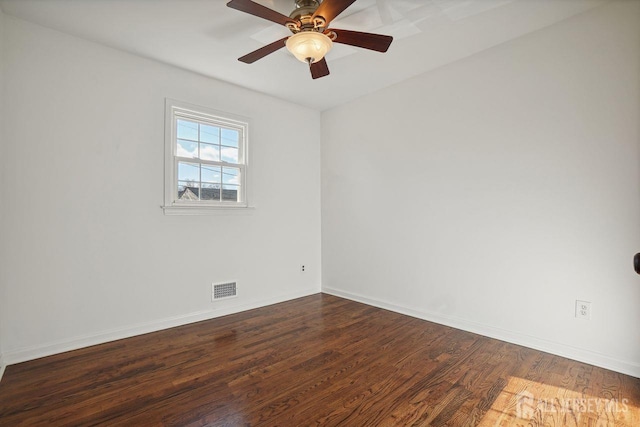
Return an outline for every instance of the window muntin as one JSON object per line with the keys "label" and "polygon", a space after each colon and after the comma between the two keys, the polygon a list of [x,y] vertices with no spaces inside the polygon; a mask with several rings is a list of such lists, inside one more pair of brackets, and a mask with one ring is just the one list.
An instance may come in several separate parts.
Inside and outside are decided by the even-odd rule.
{"label": "window muntin", "polygon": [[247,207],[246,186],[247,163],[246,159],[248,122],[222,113],[212,112],[200,107],[186,106],[175,101],[167,100],[167,118],[169,125],[167,129],[168,149],[166,165],[168,169],[165,187],[165,210],[170,207]]}

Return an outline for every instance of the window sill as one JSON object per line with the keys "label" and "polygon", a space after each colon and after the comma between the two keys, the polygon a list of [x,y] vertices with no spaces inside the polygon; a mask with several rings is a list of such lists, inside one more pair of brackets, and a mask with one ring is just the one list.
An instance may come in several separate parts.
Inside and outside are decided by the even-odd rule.
{"label": "window sill", "polygon": [[255,210],[255,206],[237,205],[212,205],[208,206],[178,205],[173,205],[171,206],[161,206],[165,215],[184,215],[188,216],[195,215],[207,215],[230,214],[250,214]]}

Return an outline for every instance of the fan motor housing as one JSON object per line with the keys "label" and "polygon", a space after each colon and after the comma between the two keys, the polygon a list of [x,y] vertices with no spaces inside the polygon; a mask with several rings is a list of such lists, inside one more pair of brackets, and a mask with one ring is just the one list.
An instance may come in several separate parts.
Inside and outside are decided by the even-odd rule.
{"label": "fan motor housing", "polygon": [[313,7],[317,8],[319,6],[320,2],[319,0],[295,0],[296,7],[298,8],[309,7]]}
{"label": "fan motor housing", "polygon": [[292,19],[300,22],[300,28],[296,28],[288,27],[292,32],[307,31],[318,31],[324,29],[326,22],[323,18],[317,17],[315,20],[311,18],[321,3],[317,0],[295,0],[296,8],[289,16]]}

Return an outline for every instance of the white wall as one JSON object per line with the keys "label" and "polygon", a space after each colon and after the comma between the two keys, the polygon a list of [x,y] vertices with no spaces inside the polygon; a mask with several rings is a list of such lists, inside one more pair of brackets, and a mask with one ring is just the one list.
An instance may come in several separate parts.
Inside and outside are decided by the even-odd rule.
{"label": "white wall", "polygon": [[[0,8],[0,159],[4,158],[4,136],[3,132],[4,124],[4,96],[4,51],[5,39],[4,25],[5,16]],[[2,247],[2,243],[0,243],[0,378],[1,380],[5,367],[3,353],[3,335],[2,320],[5,309],[6,302],[4,272],[6,268],[3,257]],[[3,214],[4,210],[2,206],[6,203],[5,195],[4,174],[4,168],[0,167],[0,224],[4,223],[4,219]],[[0,232],[0,241],[4,240],[4,236]]]}
{"label": "white wall", "polygon": [[[140,58],[5,16],[5,72],[6,92],[2,99],[6,127],[2,133],[3,154],[0,166],[4,173],[6,192],[2,201],[2,312],[0,316],[3,353],[8,364],[46,354],[319,292],[320,278],[320,113],[231,85]],[[251,204],[256,209],[243,213],[222,213],[212,216],[163,216],[164,105],[166,97],[251,118],[250,153]],[[211,303],[211,283],[237,280],[239,298]],[[299,271],[303,262],[307,267],[306,274]],[[290,137],[305,134],[304,140]]]}
{"label": "white wall", "polygon": [[[624,1],[608,5],[326,112],[322,116],[322,167],[323,291],[347,297],[640,376],[640,279],[632,270],[632,256],[640,250],[639,136],[640,116],[640,2]],[[575,299],[592,301],[592,321],[574,318]]]}

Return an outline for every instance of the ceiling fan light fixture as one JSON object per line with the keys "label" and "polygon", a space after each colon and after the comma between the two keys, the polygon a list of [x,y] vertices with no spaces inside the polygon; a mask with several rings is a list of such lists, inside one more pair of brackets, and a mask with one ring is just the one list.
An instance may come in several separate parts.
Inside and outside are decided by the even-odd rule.
{"label": "ceiling fan light fixture", "polygon": [[[331,22],[357,0],[294,0],[296,8],[288,17],[253,0],[230,0],[226,6],[284,26],[292,32],[292,36],[282,38],[239,58],[241,62],[250,64],[285,47],[300,61],[308,64],[312,79],[323,77],[330,75],[325,56],[332,48],[334,42],[379,52],[385,53],[393,40],[392,36],[331,28]],[[266,0],[260,1],[265,4]]]}
{"label": "ceiling fan light fixture", "polygon": [[311,64],[322,60],[327,53],[331,50],[333,43],[329,37],[322,33],[314,31],[303,31],[293,35],[287,39],[286,44],[287,49],[299,60],[306,63]]}

